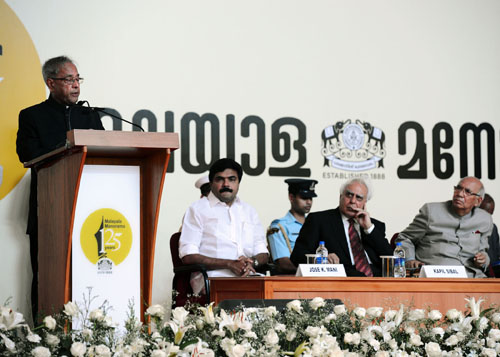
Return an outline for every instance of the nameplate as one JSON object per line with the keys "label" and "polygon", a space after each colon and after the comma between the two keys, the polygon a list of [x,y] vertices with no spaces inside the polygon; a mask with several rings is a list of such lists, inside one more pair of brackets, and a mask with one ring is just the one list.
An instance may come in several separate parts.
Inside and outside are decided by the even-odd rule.
{"label": "nameplate", "polygon": [[455,266],[433,265],[425,265],[421,267],[420,277],[435,278],[468,278],[466,271],[464,266]]}
{"label": "nameplate", "polygon": [[296,275],[298,277],[346,277],[345,270],[343,264],[300,264],[297,270]]}

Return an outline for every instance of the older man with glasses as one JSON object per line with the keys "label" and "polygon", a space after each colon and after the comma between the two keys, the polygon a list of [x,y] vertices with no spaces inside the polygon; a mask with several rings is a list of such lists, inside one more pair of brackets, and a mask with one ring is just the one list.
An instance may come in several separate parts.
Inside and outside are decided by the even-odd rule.
{"label": "older man with glasses", "polygon": [[[46,61],[42,68],[42,74],[45,82],[50,92],[49,98],[43,102],[22,110],[19,115],[19,125],[16,144],[18,157],[22,163],[32,160],[66,144],[66,132],[73,129],[95,129],[104,130],[98,114],[89,109],[76,105],[80,94],[80,85],[83,81],[73,61],[65,56],[59,56]],[[35,319],[37,300],[37,229],[37,180],[36,171],[31,169],[31,189],[29,203],[29,209],[27,233],[30,237],[30,250],[33,275],[32,294],[33,318]]]}
{"label": "older man with glasses", "polygon": [[339,263],[344,265],[347,276],[373,277],[381,275],[381,255],[392,255],[392,250],[385,236],[385,224],[371,217],[366,205],[372,195],[372,191],[368,181],[361,178],[354,178],[344,183],[340,189],[339,204],[338,208],[312,213],[308,215],[300,232],[290,258],[295,266],[306,262],[306,254],[314,253],[320,241],[324,241],[329,253],[328,258],[329,263],[335,264]]}
{"label": "older man with glasses", "polygon": [[480,180],[474,177],[465,177],[454,187],[452,200],[444,202],[426,203],[421,209],[410,225],[400,233],[396,241],[401,242],[406,252],[407,268],[415,268],[424,264],[435,265],[463,265],[466,269],[468,276],[481,278],[486,277],[485,272],[489,264],[488,247],[488,239],[492,232],[493,224],[491,216],[479,207],[483,199],[485,191],[483,185]]}

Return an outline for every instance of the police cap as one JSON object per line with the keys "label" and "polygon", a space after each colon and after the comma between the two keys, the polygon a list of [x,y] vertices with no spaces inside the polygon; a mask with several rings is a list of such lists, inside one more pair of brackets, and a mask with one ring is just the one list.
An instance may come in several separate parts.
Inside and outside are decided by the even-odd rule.
{"label": "police cap", "polygon": [[317,194],[315,192],[315,185],[319,182],[315,180],[305,179],[286,179],[285,181],[288,185],[288,192],[292,194],[297,194],[303,198],[310,198],[317,197]]}

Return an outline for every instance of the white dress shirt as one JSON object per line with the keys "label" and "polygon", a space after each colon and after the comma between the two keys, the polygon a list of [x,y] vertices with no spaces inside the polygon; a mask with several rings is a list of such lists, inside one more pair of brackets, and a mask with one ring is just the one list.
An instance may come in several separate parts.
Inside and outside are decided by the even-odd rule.
{"label": "white dress shirt", "polygon": [[[237,197],[230,207],[210,192],[210,194],[193,203],[188,209],[185,215],[179,245],[179,258],[192,254],[199,254],[213,258],[236,260],[241,256],[252,257],[262,253],[268,253],[264,230],[259,220],[258,215],[255,209]],[[236,276],[230,269],[220,269],[208,271],[208,276]]]}
{"label": "white dress shirt", "polygon": [[[344,227],[345,236],[346,238],[350,256],[352,265],[355,265],[355,263],[351,247],[349,233],[349,228],[350,224],[349,222],[349,218],[341,214],[342,220]],[[356,220],[354,220],[354,226],[361,240],[361,237],[360,226]],[[369,234],[374,230],[375,226],[372,222],[372,224],[368,229],[363,231],[367,234]],[[373,264],[372,263],[366,251],[364,251],[365,255],[367,258],[369,264]]]}

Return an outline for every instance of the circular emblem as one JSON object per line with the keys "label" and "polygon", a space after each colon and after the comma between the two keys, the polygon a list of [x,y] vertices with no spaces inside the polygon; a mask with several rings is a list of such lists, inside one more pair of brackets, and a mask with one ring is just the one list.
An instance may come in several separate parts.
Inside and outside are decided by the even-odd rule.
{"label": "circular emblem", "polygon": [[342,137],[344,144],[348,149],[353,150],[358,150],[363,146],[365,138],[364,137],[364,131],[359,125],[355,124],[350,124],[345,127]]}
{"label": "circular emblem", "polygon": [[28,33],[21,22],[5,1],[0,1],[0,49],[0,97],[2,101],[0,108],[0,117],[2,121],[2,129],[0,133],[0,187],[0,200],[4,198],[18,183],[27,171],[20,162],[16,153],[16,138],[18,126],[18,114],[22,109],[40,102],[45,98],[45,88],[42,77],[39,57]]}
{"label": "circular emblem", "polygon": [[118,265],[125,260],[131,250],[132,242],[132,232],[129,224],[124,215],[114,209],[104,208],[91,213],[83,223],[80,235],[80,244],[85,255],[91,263],[96,264],[102,260],[111,261],[114,265]]}

